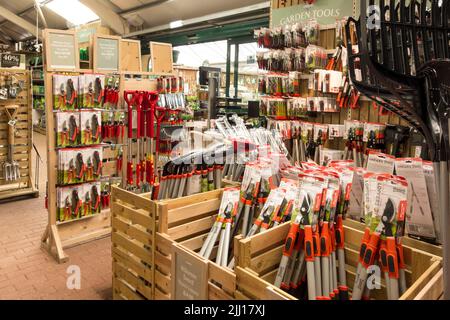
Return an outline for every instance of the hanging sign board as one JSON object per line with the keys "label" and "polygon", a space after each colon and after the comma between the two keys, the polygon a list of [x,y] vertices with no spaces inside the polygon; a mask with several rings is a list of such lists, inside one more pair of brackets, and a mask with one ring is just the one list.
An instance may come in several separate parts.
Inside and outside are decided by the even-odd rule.
{"label": "hanging sign board", "polygon": [[79,69],[79,55],[75,32],[73,31],[65,31],[59,30],[47,29],[44,30],[45,46],[45,53],[47,69],[49,71],[69,71]]}
{"label": "hanging sign board", "polygon": [[353,1],[349,0],[317,0],[314,4],[310,5],[303,3],[296,5],[276,9],[272,9],[272,14],[271,18],[272,27],[277,27],[286,25],[290,25],[301,22],[306,22],[313,19],[322,25],[327,25],[334,24],[336,21],[353,15],[354,8]]}
{"label": "hanging sign board", "polygon": [[173,60],[172,45],[169,43],[150,42],[149,47],[150,47],[152,67],[152,72],[157,73],[173,73]]}
{"label": "hanging sign board", "polygon": [[26,69],[25,64],[25,55],[21,54],[4,53],[0,53],[0,68],[11,69],[20,69],[24,70]]}
{"label": "hanging sign board", "polygon": [[174,244],[172,248],[172,268],[171,272],[172,276],[172,285],[171,296],[173,300],[208,300],[208,261],[176,244]]}
{"label": "hanging sign board", "polygon": [[94,35],[94,70],[97,72],[120,72],[120,47],[121,38],[116,36]]}

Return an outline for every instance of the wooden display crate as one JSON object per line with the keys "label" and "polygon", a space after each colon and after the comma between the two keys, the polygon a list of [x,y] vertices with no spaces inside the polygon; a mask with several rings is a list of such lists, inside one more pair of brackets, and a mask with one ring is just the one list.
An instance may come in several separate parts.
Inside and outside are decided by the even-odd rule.
{"label": "wooden display crate", "polygon": [[[255,299],[259,300],[274,299],[285,299],[290,300],[296,298],[273,286],[282,254],[284,243],[290,228],[288,223],[263,233],[247,239],[235,238],[235,253],[237,257],[236,280],[237,287],[235,296],[240,299]],[[442,261],[441,257],[404,245],[404,253],[406,268],[406,279],[408,289],[400,299],[403,300],[424,299],[438,300],[442,294]],[[359,249],[363,234],[361,230],[345,226],[345,248],[347,281],[350,291],[353,286],[355,278],[355,273],[358,262]],[[383,278],[382,283],[382,290],[371,291],[371,298],[378,300],[386,300],[386,293]]]}
{"label": "wooden display crate", "polygon": [[[187,251],[189,256],[201,263],[208,278],[204,286],[208,299],[232,299],[235,288],[235,277],[234,273],[200,257],[195,251],[199,251],[216,218],[220,203],[223,190],[217,190],[178,199],[158,202],[151,201],[148,194],[137,195],[113,186],[112,191],[111,211],[112,215],[113,271],[113,285],[114,299],[149,299],[164,300],[171,299],[172,283],[172,258],[175,247]],[[212,252],[214,257],[218,248]],[[158,229],[160,232],[152,232]]]}
{"label": "wooden display crate", "polygon": [[143,197],[113,186],[112,191],[111,205],[112,221],[112,246],[113,268],[113,298],[116,300],[134,300],[153,299],[154,295],[154,255],[156,223],[156,212],[155,203]]}
{"label": "wooden display crate", "polygon": [[[155,269],[155,299],[171,299],[174,289],[172,263],[174,247],[179,247],[187,251],[185,257],[204,265],[207,282],[205,286],[206,298],[212,300],[221,300],[234,299],[234,294],[236,282],[234,272],[226,268],[221,267],[213,262],[202,258],[195,252],[199,252],[216,219],[221,200],[223,189],[209,192],[179,199],[158,202],[159,229],[156,238]],[[212,257],[214,260],[218,247],[214,247]]]}

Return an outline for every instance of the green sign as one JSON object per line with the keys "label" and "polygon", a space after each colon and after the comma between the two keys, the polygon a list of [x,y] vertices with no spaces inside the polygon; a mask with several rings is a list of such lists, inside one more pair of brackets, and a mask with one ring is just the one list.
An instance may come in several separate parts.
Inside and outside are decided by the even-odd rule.
{"label": "green sign", "polygon": [[95,27],[90,29],[86,29],[77,31],[78,44],[79,43],[89,42],[90,40],[91,35],[94,35],[96,31]]}
{"label": "green sign", "polygon": [[120,41],[117,39],[101,38],[97,38],[96,53],[96,69],[100,70],[115,71],[119,71],[119,49]]}
{"label": "green sign", "polygon": [[336,21],[353,15],[353,0],[317,0],[314,5],[301,4],[289,7],[281,8],[272,10],[272,27],[276,27],[286,25],[292,25],[301,22],[306,22],[310,20],[316,20],[319,24],[324,25],[334,24]]}
{"label": "green sign", "polygon": [[50,59],[49,63],[51,68],[60,69],[77,69],[76,55],[78,54],[75,49],[75,39],[74,35],[68,34],[49,33],[48,38],[48,47],[50,55]]}

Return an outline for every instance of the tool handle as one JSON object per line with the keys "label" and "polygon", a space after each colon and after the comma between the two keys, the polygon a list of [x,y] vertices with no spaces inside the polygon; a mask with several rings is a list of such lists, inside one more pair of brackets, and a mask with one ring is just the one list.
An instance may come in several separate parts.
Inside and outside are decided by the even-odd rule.
{"label": "tool handle", "polygon": [[379,241],[380,239],[380,234],[376,232],[375,232],[370,236],[370,240],[367,244],[367,245],[362,263],[365,268],[367,269],[374,264],[375,260],[375,257],[378,250]]}
{"label": "tool handle", "polygon": [[367,245],[370,239],[370,229],[366,227],[362,240],[359,255],[359,262],[362,263],[364,258],[366,249],[367,249]]}
{"label": "tool handle", "polygon": [[[322,229],[322,231],[320,237],[320,253],[322,257],[329,257],[331,254],[332,248],[331,241],[331,237],[329,228],[329,224],[328,222],[324,222]],[[328,293],[327,291],[326,294]]]}
{"label": "tool handle", "polygon": [[313,234],[311,226],[308,225],[304,227],[305,237],[305,245],[304,249],[305,253],[305,260],[308,262],[314,262],[314,253]]}
{"label": "tool handle", "polygon": [[396,241],[394,237],[389,237],[386,239],[387,259],[389,275],[391,279],[398,279],[399,277],[399,266],[398,261],[397,250]]}
{"label": "tool handle", "polygon": [[138,186],[139,188],[141,181],[141,172],[142,170],[141,163],[137,163],[136,168],[136,186]]}
{"label": "tool handle", "polygon": [[281,260],[275,280],[274,285],[275,286],[281,289],[282,282],[284,278],[286,271],[287,266],[289,262],[289,256],[285,255],[283,255],[281,259]]}
{"label": "tool handle", "polygon": [[299,228],[299,224],[295,223],[293,223],[290,228],[290,230],[286,239],[283,251],[283,255],[289,257],[291,257],[295,246]]}
{"label": "tool handle", "polygon": [[147,160],[145,165],[146,175],[146,182],[150,184],[153,184],[154,180],[153,173],[153,165],[151,161]]}
{"label": "tool handle", "polygon": [[124,99],[128,106],[131,106],[135,101],[135,96],[137,92],[137,91],[126,90],[125,92],[124,90],[124,96],[123,94]]}
{"label": "tool handle", "polygon": [[128,162],[127,167],[127,181],[129,186],[133,185],[133,164],[130,162]]}
{"label": "tool handle", "polygon": [[151,125],[147,125],[147,136],[153,138],[155,137],[154,127],[155,117],[155,111],[157,107],[159,98],[159,96],[158,92],[148,92],[149,96],[150,110],[148,117],[148,123],[152,124]]}
{"label": "tool handle", "polygon": [[[137,124],[137,138],[140,139],[143,135],[142,136],[143,131],[142,112],[142,103],[139,103],[136,104],[137,118],[136,120]],[[142,92],[139,93],[138,92],[136,97],[137,101],[137,102],[141,101],[142,102],[143,96]]]}
{"label": "tool handle", "polygon": [[344,233],[343,221],[343,217],[342,215],[338,215],[337,217],[337,221],[335,225],[335,233],[336,247],[339,249],[344,249],[345,242]]}

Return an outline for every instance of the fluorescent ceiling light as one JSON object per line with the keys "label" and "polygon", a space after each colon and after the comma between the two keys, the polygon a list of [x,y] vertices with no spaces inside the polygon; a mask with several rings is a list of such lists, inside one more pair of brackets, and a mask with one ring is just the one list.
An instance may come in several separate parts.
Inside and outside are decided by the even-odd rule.
{"label": "fluorescent ceiling light", "polygon": [[100,19],[93,11],[83,4],[76,0],[52,0],[45,5],[46,7],[76,26],[88,23]]}
{"label": "fluorescent ceiling light", "polygon": [[171,30],[172,29],[178,28],[183,26],[183,21],[181,20],[178,20],[170,22],[169,27],[170,25]]}

